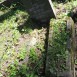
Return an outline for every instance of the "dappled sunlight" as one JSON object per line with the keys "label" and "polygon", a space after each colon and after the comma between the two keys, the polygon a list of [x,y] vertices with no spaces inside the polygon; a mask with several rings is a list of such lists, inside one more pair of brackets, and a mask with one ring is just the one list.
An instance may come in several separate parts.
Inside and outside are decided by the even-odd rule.
{"label": "dappled sunlight", "polygon": [[[53,0],[54,2],[54,5],[56,12],[56,19],[51,19],[49,22],[49,20],[46,22],[45,23],[35,19],[30,16],[33,14],[29,14],[29,12],[27,8],[24,8],[20,2],[13,3],[9,5],[9,2],[7,6],[0,4],[0,77],[37,77],[51,77],[52,74],[52,77],[63,76],[69,73],[68,68],[66,60],[69,56],[67,53],[67,35],[68,35],[66,30],[67,20],[70,15],[71,17],[71,11],[76,7],[77,3],[77,1],[73,1],[73,4],[71,1],[63,0]],[[54,1],[58,1],[59,2],[56,2]],[[36,8],[39,9],[39,7]],[[42,6],[41,4],[40,7]],[[47,7],[46,9],[48,10]],[[77,25],[76,23],[75,25]],[[1,1],[3,0],[0,0]],[[29,8],[29,5],[28,6]]]}
{"label": "dappled sunlight", "polygon": [[46,27],[44,23],[44,26],[36,23],[30,18],[29,17],[28,13],[23,9],[21,9],[18,5],[11,8],[5,8],[7,9],[3,8],[1,9],[0,20],[0,45],[1,43],[0,50],[0,76],[5,77],[9,76],[11,77],[22,76],[20,77],[25,76],[29,77],[31,76],[36,77],[38,75],[40,76],[43,72],[43,63],[44,49],[45,51],[44,46],[45,42],[44,41],[46,37],[45,35],[46,33]]}

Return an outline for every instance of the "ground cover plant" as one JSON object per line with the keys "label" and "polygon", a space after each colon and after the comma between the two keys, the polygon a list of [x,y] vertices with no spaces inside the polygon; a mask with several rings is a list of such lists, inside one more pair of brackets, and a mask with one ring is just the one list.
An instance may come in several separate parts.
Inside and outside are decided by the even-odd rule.
{"label": "ground cover plant", "polygon": [[55,76],[59,77],[59,75],[63,76],[61,73],[66,70],[68,70],[68,67],[66,65],[66,60],[68,55],[67,52],[67,39],[68,35],[66,30],[68,29],[66,29],[67,25],[67,20],[71,15],[72,10],[77,6],[77,1],[73,1],[73,3],[69,2],[68,2],[64,4],[63,3],[57,4],[59,5],[55,4],[55,3],[53,4],[58,6],[55,6],[55,8],[59,8],[55,10],[57,10],[57,19],[55,20],[56,19],[51,19],[50,24],[50,33],[49,37],[50,35],[49,39],[48,54],[47,63],[48,61],[47,67],[47,71],[48,71],[47,75],[50,77],[52,76],[49,75],[53,74],[52,77],[55,77],[53,76],[57,77]]}
{"label": "ground cover plant", "polygon": [[[22,4],[13,4],[9,7],[5,6],[0,6],[0,77],[34,77],[44,77],[42,76],[41,76],[45,70],[44,70],[45,48],[44,48],[46,36],[46,28],[44,27],[39,28],[36,26],[41,26],[41,24],[37,24],[33,22],[30,18],[29,14],[26,11],[21,5]],[[65,28],[66,30],[66,21],[68,17],[69,15],[70,17],[70,13],[75,6],[76,8],[77,2],[77,1],[72,1],[74,2],[60,3],[54,2],[54,6],[56,10],[57,14],[57,19],[51,19],[50,24],[50,30],[53,30],[53,34],[52,38],[49,38],[49,45],[48,54],[49,58],[48,62],[52,65],[47,67],[50,68],[48,72],[50,72],[54,74],[57,74],[57,71],[61,71],[62,71],[67,69],[64,63],[66,62],[62,62],[62,65],[58,67],[55,65],[59,65],[58,62],[66,59],[66,55],[65,51],[66,51],[67,34]],[[57,68],[61,68],[58,70],[57,69]],[[52,46],[53,44],[53,48]],[[50,40],[51,39],[53,40]]]}
{"label": "ground cover plant", "polygon": [[[1,6],[0,9],[0,46],[1,44],[0,49],[0,77],[18,77],[16,76],[20,77],[24,76],[25,77],[39,77],[36,75],[40,75],[41,70],[40,72],[38,71],[42,68],[43,60],[41,52],[42,54],[44,50],[44,44],[45,34],[45,30],[44,28],[40,29],[33,29],[35,25],[38,25],[34,23],[33,23],[31,19],[29,19],[29,15],[28,14],[22,6],[18,4],[14,4],[9,7]],[[40,33],[40,32],[43,34],[42,36]],[[38,37],[38,41],[36,41],[37,39]],[[37,44],[36,45],[36,46],[33,45]],[[42,39],[42,43],[41,41]],[[38,55],[37,53],[38,51]]]}

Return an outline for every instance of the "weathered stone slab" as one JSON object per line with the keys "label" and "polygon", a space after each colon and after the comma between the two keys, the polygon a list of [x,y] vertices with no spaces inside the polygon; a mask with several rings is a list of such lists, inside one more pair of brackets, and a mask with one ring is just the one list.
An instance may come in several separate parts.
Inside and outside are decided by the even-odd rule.
{"label": "weathered stone slab", "polygon": [[23,5],[28,13],[30,14],[31,18],[33,18],[37,20],[39,20],[43,22],[47,22],[46,21],[50,20],[50,18],[56,18],[56,16],[53,8],[52,1],[50,0],[22,0],[21,3],[22,1]]}

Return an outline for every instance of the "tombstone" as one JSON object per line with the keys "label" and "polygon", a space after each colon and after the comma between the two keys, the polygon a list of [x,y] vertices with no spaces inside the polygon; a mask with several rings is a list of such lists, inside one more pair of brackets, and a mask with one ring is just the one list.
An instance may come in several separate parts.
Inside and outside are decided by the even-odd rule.
{"label": "tombstone", "polygon": [[46,22],[50,20],[52,18],[56,18],[56,15],[54,10],[53,5],[51,0],[21,0],[22,3],[28,13],[29,13],[30,17],[34,19],[42,22]]}

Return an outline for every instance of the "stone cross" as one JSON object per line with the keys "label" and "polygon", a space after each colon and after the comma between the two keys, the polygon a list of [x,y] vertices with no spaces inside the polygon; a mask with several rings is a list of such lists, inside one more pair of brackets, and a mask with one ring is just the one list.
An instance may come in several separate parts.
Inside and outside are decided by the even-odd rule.
{"label": "stone cross", "polygon": [[28,13],[29,13],[30,17],[34,19],[42,22],[46,22],[50,20],[52,18],[56,18],[56,15],[54,10],[53,5],[51,0],[22,0],[20,1],[24,4],[23,5]]}

